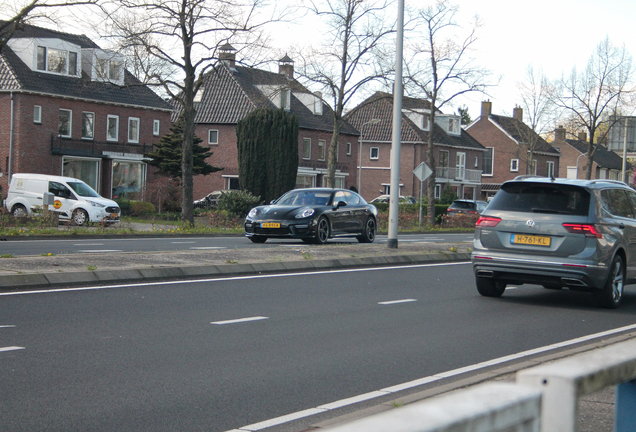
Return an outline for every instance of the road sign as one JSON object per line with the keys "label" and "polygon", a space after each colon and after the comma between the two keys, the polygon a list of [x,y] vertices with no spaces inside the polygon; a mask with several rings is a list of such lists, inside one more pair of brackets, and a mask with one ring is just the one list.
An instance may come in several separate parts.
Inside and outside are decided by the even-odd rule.
{"label": "road sign", "polygon": [[432,170],[423,162],[413,171],[413,173],[420,181],[424,181],[425,180],[432,174]]}

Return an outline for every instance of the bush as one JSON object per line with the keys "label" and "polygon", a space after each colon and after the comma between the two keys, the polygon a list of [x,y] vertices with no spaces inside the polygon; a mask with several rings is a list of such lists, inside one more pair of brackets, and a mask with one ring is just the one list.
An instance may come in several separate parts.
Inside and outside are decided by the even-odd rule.
{"label": "bush", "polygon": [[244,218],[230,215],[227,211],[223,210],[212,210],[208,212],[208,218],[210,225],[216,228],[233,229],[239,229],[243,227]]}
{"label": "bush", "polygon": [[244,218],[252,208],[260,204],[260,197],[256,197],[248,191],[241,190],[239,191],[232,191],[232,193],[224,193],[219,200],[218,209],[226,211],[231,216]]}
{"label": "bush", "polygon": [[119,198],[121,199],[116,199],[115,201],[118,205],[120,208],[122,217],[123,216],[129,216],[132,214],[132,210],[131,201],[127,199],[123,198]]}
{"label": "bush", "polygon": [[133,216],[139,216],[151,214],[156,212],[156,208],[152,203],[141,201],[131,201],[131,212]]}
{"label": "bush", "polygon": [[460,214],[451,216],[443,215],[441,218],[441,224],[443,228],[474,228],[479,217],[479,215],[469,214]]}

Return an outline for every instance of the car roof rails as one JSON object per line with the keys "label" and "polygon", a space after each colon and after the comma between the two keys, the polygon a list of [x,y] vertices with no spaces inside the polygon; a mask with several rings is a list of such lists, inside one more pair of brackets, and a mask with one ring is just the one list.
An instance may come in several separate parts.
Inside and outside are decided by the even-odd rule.
{"label": "car roof rails", "polygon": [[618,184],[622,185],[627,186],[627,184],[621,181],[616,180],[602,179],[593,179],[595,180],[590,180],[590,183],[596,184],[597,183],[607,183]]}
{"label": "car roof rails", "polygon": [[519,175],[514,178],[514,180],[521,180],[535,178],[549,178],[547,177],[536,175]]}

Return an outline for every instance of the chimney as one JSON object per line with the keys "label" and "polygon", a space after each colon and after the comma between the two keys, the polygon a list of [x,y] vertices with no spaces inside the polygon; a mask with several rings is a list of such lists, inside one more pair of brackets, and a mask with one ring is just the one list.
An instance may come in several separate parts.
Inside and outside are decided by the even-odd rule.
{"label": "chimney", "polygon": [[523,110],[522,108],[517,106],[513,110],[513,118],[522,122],[523,122]]}
{"label": "chimney", "polygon": [[482,101],[481,106],[481,117],[484,118],[488,118],[492,112],[492,103],[489,101]]}
{"label": "chimney", "polygon": [[284,75],[288,77],[289,79],[293,79],[294,77],[294,61],[286,54],[284,57],[279,60],[279,73]]}
{"label": "chimney", "polygon": [[587,136],[586,132],[579,132],[578,136],[578,140],[583,142],[587,142]]}
{"label": "chimney", "polygon": [[235,56],[236,50],[228,42],[219,48],[219,60],[224,64],[231,68],[235,68]]}
{"label": "chimney", "polygon": [[555,141],[565,141],[566,135],[566,129],[561,125],[560,125],[556,128],[555,133]]}

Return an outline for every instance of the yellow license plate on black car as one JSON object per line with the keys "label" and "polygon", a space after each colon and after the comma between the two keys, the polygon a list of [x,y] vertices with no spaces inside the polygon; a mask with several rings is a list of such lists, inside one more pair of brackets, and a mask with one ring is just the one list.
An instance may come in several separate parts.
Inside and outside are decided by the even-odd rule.
{"label": "yellow license plate on black car", "polygon": [[514,244],[537,245],[538,246],[550,246],[551,242],[551,238],[546,236],[524,235],[518,235],[513,234],[511,237],[511,243]]}
{"label": "yellow license plate on black car", "polygon": [[261,223],[261,228],[280,228],[280,223]]}

